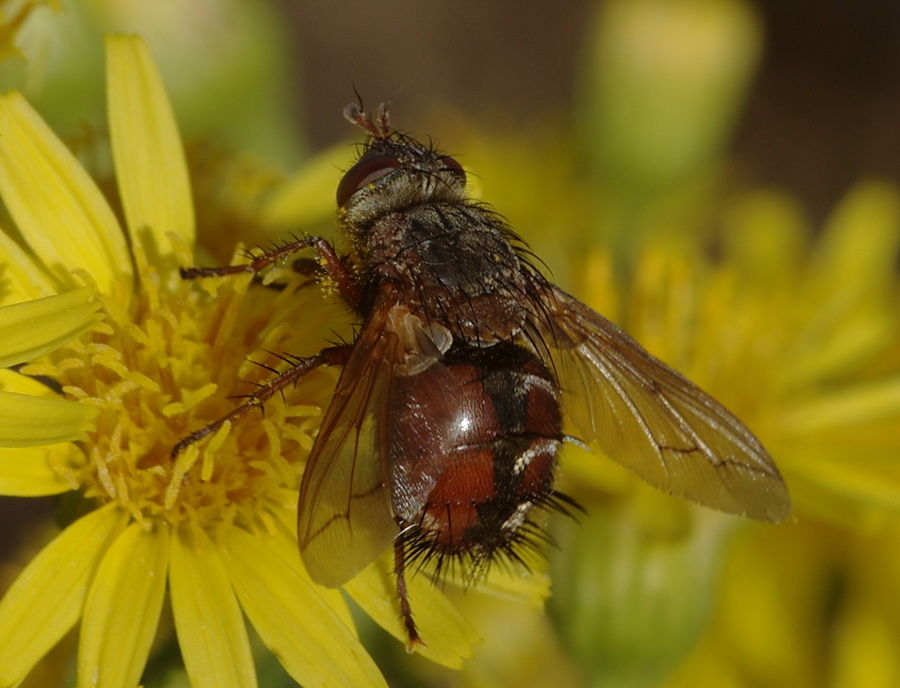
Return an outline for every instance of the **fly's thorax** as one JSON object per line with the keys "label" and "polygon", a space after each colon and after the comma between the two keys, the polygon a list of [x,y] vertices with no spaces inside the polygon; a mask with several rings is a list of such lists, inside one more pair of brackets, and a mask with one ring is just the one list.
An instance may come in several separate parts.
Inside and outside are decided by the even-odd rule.
{"label": "fly's thorax", "polygon": [[454,338],[479,347],[514,338],[523,329],[528,313],[523,302],[527,284],[518,256],[510,241],[512,234],[498,214],[467,197],[465,171],[455,159],[380,126],[380,122],[359,116],[353,121],[362,121],[373,135],[357,162],[345,173],[337,192],[340,227],[351,248],[350,263],[355,266],[363,293],[370,295],[372,304],[387,285],[400,295],[400,300],[425,323],[435,323],[447,328]]}
{"label": "fly's thorax", "polygon": [[363,249],[367,258],[370,283],[389,284],[403,294],[403,301],[426,322],[436,322],[448,328],[455,338],[472,345],[485,346],[514,338],[522,329],[529,313],[528,280],[518,256],[508,238],[504,224],[489,210],[474,203],[429,203],[380,217],[371,227]]}

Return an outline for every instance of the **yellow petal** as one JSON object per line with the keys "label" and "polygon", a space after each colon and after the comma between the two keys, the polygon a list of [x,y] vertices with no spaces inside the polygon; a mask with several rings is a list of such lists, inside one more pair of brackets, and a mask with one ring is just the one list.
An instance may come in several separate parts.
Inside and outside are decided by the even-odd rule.
{"label": "yellow petal", "polygon": [[231,579],[245,612],[264,642],[279,659],[292,678],[304,686],[345,686],[349,688],[387,686],[377,667],[353,633],[318,594],[318,590],[285,561],[266,547],[256,536],[238,528],[231,528],[227,536],[225,562]]}
{"label": "yellow petal", "polygon": [[98,409],[85,404],[58,399],[39,398],[10,392],[0,392],[0,447],[24,447],[59,443],[84,439],[87,431],[93,428],[91,421],[98,414]]}
{"label": "yellow petal", "polygon": [[59,348],[92,327],[102,316],[98,313],[99,303],[92,300],[93,287],[85,287],[69,292],[0,308],[0,331],[4,332],[0,343],[0,367],[6,367],[27,361]]}
{"label": "yellow petal", "polygon": [[788,195],[771,191],[752,191],[740,195],[725,207],[724,226],[722,237],[729,262],[734,264],[747,279],[746,286],[771,289],[774,284],[783,284],[786,280],[794,279],[801,269],[809,241],[808,223],[800,203]]}
{"label": "yellow petal", "polygon": [[152,261],[173,254],[173,249],[168,233],[175,233],[191,246],[194,240],[194,218],[190,184],[184,152],[176,122],[159,73],[145,42],[137,36],[109,36],[106,42],[107,56],[108,110],[117,180],[132,241],[145,246]]}
{"label": "yellow petal", "polygon": [[[871,424],[883,419],[890,420],[900,418],[900,376],[892,376],[823,393],[812,399],[795,402],[790,410],[781,416],[780,423],[793,434],[806,434],[813,437],[835,433],[842,429]],[[895,436],[895,447],[900,441],[900,430]]]}
{"label": "yellow petal", "polygon": [[816,269],[813,273],[820,282],[823,290],[839,302],[853,306],[860,301],[886,289],[892,289],[896,281],[896,262],[900,241],[900,197],[894,185],[880,182],[860,183],[846,195],[829,219],[822,239],[818,244]]}
{"label": "yellow petal", "polygon": [[332,219],[335,212],[335,191],[345,168],[352,157],[352,153],[344,143],[333,147],[318,155],[306,164],[296,173],[280,184],[267,199],[261,210],[262,223],[271,228],[294,230],[298,227],[309,227]]}
{"label": "yellow petal", "polygon": [[847,456],[852,452],[845,447],[804,448],[791,454],[791,460],[799,465],[792,466],[788,475],[792,486],[792,496],[796,494],[797,511],[813,517],[839,523],[848,527],[865,531],[884,527],[888,523],[895,523],[900,510],[900,468],[896,460],[896,451],[865,451],[862,461],[847,462]]}
{"label": "yellow petal", "polygon": [[56,447],[0,448],[0,494],[12,496],[41,496],[57,494],[71,490],[74,486],[61,475],[53,466],[56,462],[68,464],[67,456],[71,456],[74,461],[81,454],[71,443]]}
{"label": "yellow petal", "polygon": [[[473,587],[469,569],[465,567],[453,566],[445,566],[441,574],[441,580],[462,589],[472,586],[472,593],[490,595],[523,602],[542,609],[546,600],[550,595],[550,578],[545,572],[548,563],[544,552],[531,548],[522,548],[517,551],[518,561],[514,564],[507,562],[488,566],[484,576]],[[427,577],[435,575],[434,571],[436,562],[432,561],[424,565],[421,574]]]}
{"label": "yellow petal", "polygon": [[[436,588],[426,576],[416,575],[411,571],[408,579],[409,595],[418,630],[427,646],[416,648],[417,653],[439,664],[452,668],[461,668],[464,659],[472,657],[471,645],[480,642],[480,638],[441,591]],[[343,587],[359,606],[379,625],[396,638],[406,643],[406,633],[400,618],[391,552],[380,558]]]}
{"label": "yellow petal", "polygon": [[70,271],[80,268],[91,275],[102,292],[109,293],[117,274],[131,275],[131,261],[124,237],[114,215],[101,192],[73,155],[53,133],[20,94],[13,92],[0,96],[0,184],[3,200],[23,237],[61,285],[71,288],[78,285]]}
{"label": "yellow petal", "polygon": [[169,549],[169,531],[164,525],[147,532],[138,523],[132,523],[112,544],[99,566],[86,601],[78,654],[78,687],[115,688],[138,685],[155,635],[164,598]]}
{"label": "yellow petal", "polygon": [[817,246],[804,288],[795,298],[810,302],[804,313],[806,321],[795,336],[795,345],[785,353],[792,359],[784,366],[784,387],[792,389],[818,384],[848,374],[873,355],[896,343],[896,262],[900,245],[900,196],[892,185],[872,182],[859,185],[849,192],[832,215]]}
{"label": "yellow petal", "polygon": [[[297,515],[295,509],[283,509],[275,512],[277,519],[276,524],[281,527],[273,535],[263,532],[258,535],[259,539],[268,549],[276,554],[296,570],[299,575],[308,583],[312,582],[300,558],[298,542],[296,531]],[[318,595],[328,603],[345,625],[355,632],[355,625],[343,595],[339,589],[324,588],[318,585]]]}
{"label": "yellow petal", "polygon": [[[526,572],[515,566],[493,565],[489,569],[484,580],[480,580],[471,592],[479,594],[485,594],[523,602],[525,604],[542,609],[550,593],[550,579],[548,575],[531,568]],[[464,587],[469,583],[464,580],[459,580],[460,587]],[[523,557],[529,553],[523,551]]]}
{"label": "yellow petal", "polygon": [[185,528],[172,538],[170,570],[170,583],[172,606],[179,643],[192,688],[255,688],[257,682],[246,629],[242,615],[223,564],[213,544],[203,532],[195,528]]}
{"label": "yellow petal", "polygon": [[99,561],[114,536],[124,525],[124,514],[112,503],[83,517],[67,528],[34,558],[14,582],[0,603],[0,686],[11,686],[21,681],[39,659],[50,650],[76,622],[81,614],[86,591]]}
{"label": "yellow petal", "polygon": [[47,276],[21,248],[18,244],[8,237],[4,232],[0,232],[0,263],[3,267],[2,282],[0,289],[0,304],[5,305],[52,295],[59,291]]}
{"label": "yellow petal", "polygon": [[0,369],[0,391],[17,393],[31,396],[47,398],[57,398],[56,393],[49,387],[35,378],[10,369]]}

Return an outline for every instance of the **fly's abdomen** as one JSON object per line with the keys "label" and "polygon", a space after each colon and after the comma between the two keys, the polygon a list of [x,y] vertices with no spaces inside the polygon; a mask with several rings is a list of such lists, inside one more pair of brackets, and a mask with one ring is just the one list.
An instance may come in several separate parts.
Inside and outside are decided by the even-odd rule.
{"label": "fly's abdomen", "polygon": [[390,425],[392,456],[392,493],[395,515],[413,554],[426,557],[456,555],[482,559],[509,548],[529,532],[529,515],[534,507],[552,501],[557,453],[562,436],[557,384],[545,366],[528,351],[514,344],[503,343],[485,348],[458,346],[449,351],[444,361],[419,374],[395,381],[394,412]]}

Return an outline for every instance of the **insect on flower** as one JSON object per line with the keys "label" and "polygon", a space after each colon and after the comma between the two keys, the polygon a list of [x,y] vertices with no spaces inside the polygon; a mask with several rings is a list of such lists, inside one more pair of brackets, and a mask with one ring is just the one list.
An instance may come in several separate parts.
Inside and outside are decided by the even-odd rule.
{"label": "insect on flower", "polygon": [[406,569],[431,561],[438,576],[446,564],[460,564],[476,578],[497,557],[520,561],[520,549],[544,540],[541,512],[569,509],[574,503],[553,489],[558,452],[565,439],[563,413],[580,442],[596,442],[608,455],[663,491],[721,510],[771,522],[783,520],[790,510],[789,494],[777,468],[758,440],[738,419],[700,389],[646,351],[619,328],[547,280],[535,266],[530,251],[493,209],[466,196],[466,173],[457,161],[390,128],[384,105],[371,117],[353,103],[344,115],[370,134],[358,160],[344,175],[337,189],[338,222],[350,249],[343,257],[323,238],[306,237],[265,252],[246,265],[182,270],[184,278],[259,272],[302,249],[314,248],[326,277],[361,321],[355,340],[298,360],[224,417],[184,439],[172,453],[215,432],[321,365],[336,365],[344,368],[310,455],[300,490],[298,533],[302,558],[313,580],[328,586],[341,586],[392,545],[399,607],[411,647],[420,641],[407,592]]}

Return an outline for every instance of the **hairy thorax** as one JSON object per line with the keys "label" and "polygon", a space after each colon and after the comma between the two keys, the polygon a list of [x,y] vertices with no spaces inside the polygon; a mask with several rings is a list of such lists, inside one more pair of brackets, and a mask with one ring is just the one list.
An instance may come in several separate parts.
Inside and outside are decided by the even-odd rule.
{"label": "hairy thorax", "polygon": [[520,331],[526,318],[528,301],[522,264],[502,231],[485,216],[485,211],[477,205],[430,203],[380,217],[371,225],[366,248],[370,274],[366,277],[380,284],[388,283],[402,294],[411,311],[426,322],[438,323],[447,327],[454,337],[476,346],[487,346],[502,340],[508,340]]}

